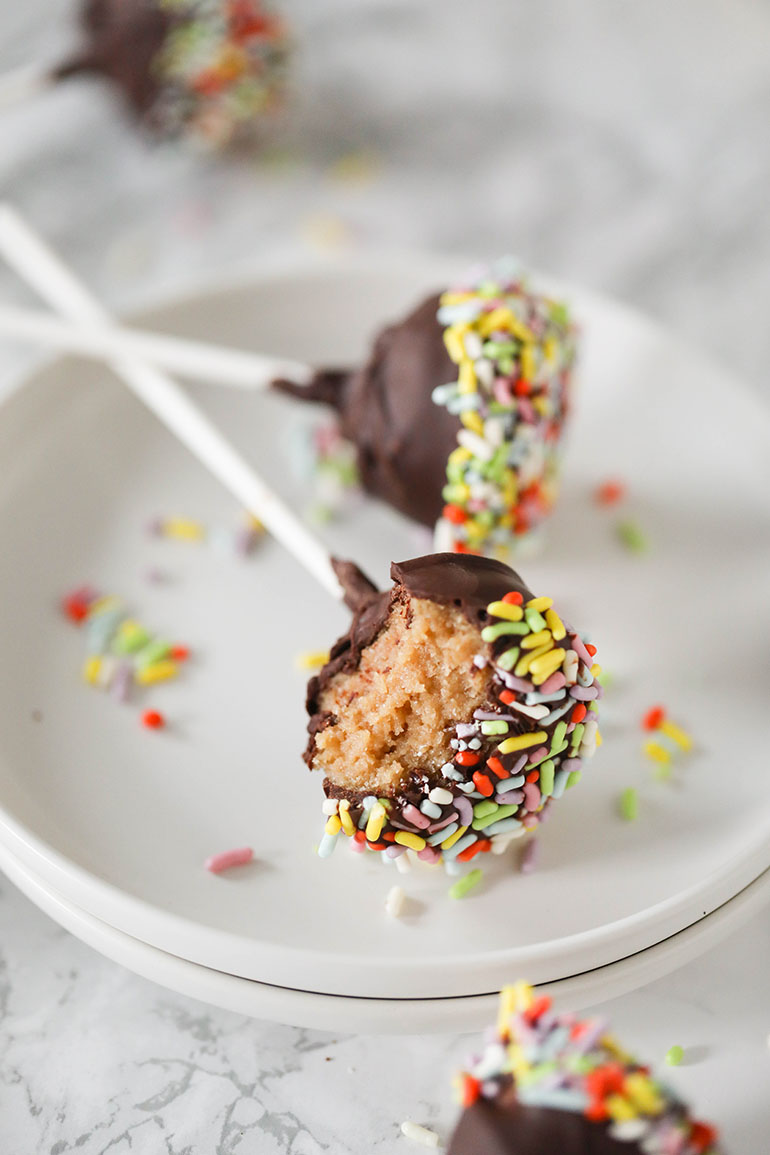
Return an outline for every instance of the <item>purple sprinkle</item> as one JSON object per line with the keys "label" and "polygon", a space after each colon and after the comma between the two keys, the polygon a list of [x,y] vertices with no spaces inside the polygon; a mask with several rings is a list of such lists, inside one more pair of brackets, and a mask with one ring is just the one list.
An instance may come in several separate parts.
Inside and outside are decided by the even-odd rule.
{"label": "purple sprinkle", "polygon": [[504,794],[496,794],[493,800],[500,804],[518,804],[524,799],[524,794],[522,790],[515,789]]}
{"label": "purple sprinkle", "polygon": [[458,818],[458,814],[454,809],[450,814],[438,821],[430,824],[427,828],[427,833],[432,834],[446,827]]}
{"label": "purple sprinkle", "polygon": [[250,555],[254,550],[262,534],[252,526],[248,525],[241,528],[235,533],[234,542],[235,552],[240,556],[245,557]]}
{"label": "purple sprinkle", "polygon": [[569,690],[570,696],[579,701],[590,701],[598,698],[598,689],[596,686],[584,687],[578,685],[574,685]]}
{"label": "purple sprinkle", "polygon": [[156,516],[147,522],[146,527],[146,532],[152,536],[161,536],[164,531],[164,527],[165,523],[163,518]]}
{"label": "purple sprinkle", "polygon": [[601,1018],[594,1021],[583,1031],[576,1037],[572,1038],[571,1043],[572,1047],[580,1053],[584,1054],[591,1050],[607,1032],[608,1028],[608,1020]]}
{"label": "purple sprinkle", "polygon": [[565,759],[561,764],[559,768],[561,770],[576,771],[580,769],[582,764],[580,758],[572,758],[570,759]]}
{"label": "purple sprinkle", "polygon": [[538,841],[534,838],[527,841],[520,854],[518,866],[521,873],[528,874],[533,872],[537,864],[538,850]]}
{"label": "purple sprinkle", "polygon": [[118,665],[113,675],[110,690],[113,697],[118,701],[124,703],[128,701],[130,696],[130,690],[133,680],[133,669],[131,663],[122,660]]}
{"label": "purple sprinkle", "polygon": [[510,776],[514,777],[519,774],[527,762],[528,757],[527,753],[523,753],[512,768],[510,774]]}
{"label": "purple sprinkle", "polygon": [[476,710],[474,713],[474,719],[481,721],[495,721],[499,720],[508,721],[515,721],[516,719],[512,716],[499,713],[492,711],[488,711]]}
{"label": "purple sprinkle", "polygon": [[548,748],[544,746],[537,748],[529,753],[529,762],[534,763],[543,759],[549,752]]}
{"label": "purple sprinkle", "polygon": [[463,796],[457,796],[454,801],[454,805],[463,826],[470,826],[473,819],[473,808],[469,800]]}
{"label": "purple sprinkle", "polygon": [[509,689],[524,693],[532,693],[535,689],[533,683],[525,679],[520,678],[501,670],[497,670],[498,675]]}
{"label": "purple sprinkle", "polygon": [[392,845],[387,847],[384,851],[385,856],[391,859],[394,859],[399,857],[405,852],[406,848],[399,845]]}
{"label": "purple sprinkle", "polygon": [[477,732],[477,727],[473,724],[459,724],[454,727],[458,738],[463,739],[474,736]]}

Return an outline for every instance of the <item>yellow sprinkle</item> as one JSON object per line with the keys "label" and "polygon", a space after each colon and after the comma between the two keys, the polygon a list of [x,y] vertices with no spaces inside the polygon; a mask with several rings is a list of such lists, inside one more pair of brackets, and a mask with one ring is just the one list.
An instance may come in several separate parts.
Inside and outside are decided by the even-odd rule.
{"label": "yellow sprinkle", "polygon": [[304,651],[295,657],[295,666],[301,670],[312,670],[319,669],[329,661],[329,650],[317,650],[315,651]]}
{"label": "yellow sprinkle", "polygon": [[690,735],[675,724],[665,719],[660,726],[660,730],[684,750],[690,750],[693,746],[693,740]]}
{"label": "yellow sprinkle", "polygon": [[163,520],[163,531],[165,536],[182,540],[199,541],[205,539],[205,527],[199,522],[187,519],[173,517]]}
{"label": "yellow sprinkle", "polygon": [[526,608],[535,610],[541,612],[550,609],[553,605],[553,598],[543,596],[530,599],[526,604]]}
{"label": "yellow sprinkle", "polygon": [[468,395],[477,392],[478,387],[476,374],[473,362],[467,358],[461,362],[458,375],[459,391],[461,395]]}
{"label": "yellow sprinkle", "polygon": [[464,427],[480,436],[484,435],[484,426],[483,421],[478,412],[474,410],[467,410],[460,415],[461,421]]}
{"label": "yellow sprinkle", "polygon": [[470,291],[454,291],[448,290],[441,295],[440,302],[441,305],[451,305],[463,303],[471,299],[475,295]]}
{"label": "yellow sprinkle", "polygon": [[325,827],[325,833],[332,835],[337,835],[340,831],[342,823],[340,818],[336,815],[331,815],[327,820]]}
{"label": "yellow sprinkle", "polygon": [[176,662],[170,659],[166,659],[151,664],[135,671],[134,678],[137,683],[143,685],[149,685],[176,677],[178,673],[178,666]]}
{"label": "yellow sprinkle", "polygon": [[523,616],[523,611],[520,605],[511,604],[501,601],[491,602],[486,608],[489,614],[493,616],[513,622],[521,620]]}
{"label": "yellow sprinkle", "polygon": [[558,349],[558,344],[552,336],[545,339],[543,346],[544,357],[550,364],[554,361],[556,357]]}
{"label": "yellow sprinkle", "polygon": [[500,1035],[505,1036],[509,1033],[509,1020],[515,1014],[524,1012],[531,1006],[534,998],[533,988],[525,982],[520,982],[505,987],[501,990],[498,1009],[498,1030]]}
{"label": "yellow sprinkle", "polygon": [[99,656],[92,656],[86,660],[83,669],[83,676],[85,681],[92,685],[97,685],[101,670],[102,660]]}
{"label": "yellow sprinkle", "polygon": [[451,325],[446,328],[443,335],[444,343],[451,360],[459,365],[465,358],[464,338],[468,330],[468,325]]}
{"label": "yellow sprinkle", "polygon": [[386,813],[384,806],[380,802],[376,802],[370,809],[365,832],[367,840],[371,842],[376,842],[379,838],[385,821]]}
{"label": "yellow sprinkle", "polygon": [[646,741],[643,748],[648,757],[661,764],[669,764],[671,756],[668,750],[660,744],[652,740]]}
{"label": "yellow sprinkle", "polygon": [[664,1103],[653,1082],[649,1077],[638,1072],[627,1075],[623,1085],[624,1092],[638,1110],[648,1115],[659,1115],[664,1108]]}
{"label": "yellow sprinkle", "polygon": [[598,663],[594,663],[590,669],[592,676],[597,677],[602,673],[602,667]]}
{"label": "yellow sprinkle", "polygon": [[638,1113],[634,1106],[621,1095],[615,1094],[607,1097],[604,1101],[604,1105],[611,1118],[617,1122],[628,1121],[637,1117]]}
{"label": "yellow sprinkle", "polygon": [[552,641],[552,636],[550,630],[545,629],[526,636],[522,639],[520,644],[523,649],[533,649],[543,645]]}
{"label": "yellow sprinkle", "polygon": [[538,660],[543,662],[536,672],[531,666],[530,673],[534,685],[538,686],[543,684],[547,679],[561,667],[563,659],[563,653],[560,655],[558,650],[554,650]]}
{"label": "yellow sprinkle", "polygon": [[600,1041],[603,1046],[622,1064],[626,1066],[633,1064],[633,1057],[619,1044],[614,1036],[610,1034],[605,1034]]}
{"label": "yellow sprinkle", "polygon": [[514,675],[520,677],[526,674],[529,670],[532,662],[552,650],[553,646],[552,641],[542,646],[525,654],[517,664],[514,670]]}
{"label": "yellow sprinkle", "polygon": [[549,398],[541,395],[538,395],[531,398],[531,403],[540,416],[547,418],[551,416],[553,412],[553,407]]}
{"label": "yellow sprinkle", "polygon": [[407,831],[399,831],[395,837],[395,842],[402,845],[417,851],[424,849],[426,844],[426,840],[418,835]]}
{"label": "yellow sprinkle", "polygon": [[349,812],[350,806],[349,800],[344,799],[339,802],[339,816],[344,833],[348,836],[352,836],[355,832],[356,828],[352,820]]}
{"label": "yellow sprinkle", "polygon": [[120,607],[122,603],[120,599],[113,595],[108,595],[97,599],[89,606],[87,616],[90,618],[97,615]]}
{"label": "yellow sprinkle", "polygon": [[499,753],[506,754],[540,744],[542,742],[547,741],[547,734],[543,731],[535,731],[537,732],[528,733],[510,737],[504,740],[498,748]]}
{"label": "yellow sprinkle", "polygon": [[530,664],[530,672],[535,675],[539,675],[546,670],[554,671],[561,663],[566,655],[566,651],[562,647],[558,647],[534,659]]}
{"label": "yellow sprinkle", "polygon": [[511,312],[510,329],[514,336],[520,341],[527,344],[534,344],[536,340],[534,333],[526,326]]}
{"label": "yellow sprinkle", "polygon": [[523,377],[529,382],[533,382],[536,372],[536,365],[534,353],[531,345],[525,345],[521,350],[520,357],[521,369]]}
{"label": "yellow sprinkle", "polygon": [[333,179],[347,184],[359,186],[370,184],[378,175],[379,164],[377,156],[366,149],[348,153],[340,157],[329,166],[328,175]]}
{"label": "yellow sprinkle", "polygon": [[461,465],[466,463],[471,460],[473,456],[470,450],[463,446],[458,446],[449,456],[448,463],[452,465]]}
{"label": "yellow sprinkle", "polygon": [[603,744],[603,739],[600,731],[597,728],[595,739],[597,748]]}
{"label": "yellow sprinkle", "polygon": [[553,636],[554,640],[558,641],[562,639],[566,636],[566,630],[560,618],[554,609],[550,608],[546,610],[544,617]]}
{"label": "yellow sprinkle", "polygon": [[442,850],[451,848],[468,830],[468,826],[461,826],[455,833],[445,840],[441,845]]}

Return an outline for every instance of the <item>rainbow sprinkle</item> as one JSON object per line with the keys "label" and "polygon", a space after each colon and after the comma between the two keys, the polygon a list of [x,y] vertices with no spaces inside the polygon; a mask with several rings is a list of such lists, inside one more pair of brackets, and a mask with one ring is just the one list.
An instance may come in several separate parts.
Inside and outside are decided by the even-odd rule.
{"label": "rainbow sprinkle", "polygon": [[573,1014],[555,1014],[549,997],[537,994],[530,985],[520,983],[501,991],[498,1025],[485,1042],[483,1050],[458,1077],[459,1096],[464,1108],[481,1099],[494,1103],[503,1099],[500,1110],[510,1110],[510,1088],[515,1090],[515,1102],[525,1106],[572,1112],[606,1128],[609,1136],[620,1141],[635,1142],[646,1155],[718,1155],[717,1131],[707,1124],[693,1120],[680,1098],[621,1048],[601,1019],[580,1020]]}
{"label": "rainbow sprinkle", "polygon": [[448,458],[443,514],[436,527],[436,550],[491,554],[505,559],[512,544],[520,544],[540,526],[556,499],[561,431],[567,412],[577,333],[565,305],[531,292],[514,264],[508,257],[472,275],[467,284],[442,294],[438,315],[449,356],[458,367],[457,380],[434,390],[433,401],[459,417],[458,445]]}
{"label": "rainbow sprinkle", "polygon": [[170,29],[153,65],[160,81],[158,96],[150,112],[151,125],[163,136],[176,137],[185,134],[207,147],[221,147],[254,128],[257,122],[274,113],[281,103],[285,89],[289,39],[285,23],[259,0],[155,0],[159,7],[170,15]]}
{"label": "rainbow sprinkle", "polygon": [[693,749],[694,741],[691,735],[681,727],[669,719],[664,708],[660,706],[654,706],[647,711],[642,720],[642,728],[653,736],[645,740],[642,747],[644,753],[652,761],[656,763],[655,776],[662,781],[669,779],[672,760],[683,753],[688,753]]}
{"label": "rainbow sprinkle", "polygon": [[326,780],[325,827],[317,852],[323,859],[332,853],[341,834],[359,849],[383,852],[386,859],[402,860],[410,851],[427,864],[442,862],[451,874],[482,852],[502,852],[512,840],[534,830],[547,814],[550,805],[578,780],[584,760],[591,757],[600,741],[596,703],[601,696],[594,648],[560,618],[550,597],[536,597],[524,603],[521,592],[511,591],[501,600],[487,605],[488,624],[481,631],[482,650],[475,663],[491,667],[490,697],[497,703],[454,726],[453,759],[442,767],[440,779],[416,774],[392,797],[349,795]]}

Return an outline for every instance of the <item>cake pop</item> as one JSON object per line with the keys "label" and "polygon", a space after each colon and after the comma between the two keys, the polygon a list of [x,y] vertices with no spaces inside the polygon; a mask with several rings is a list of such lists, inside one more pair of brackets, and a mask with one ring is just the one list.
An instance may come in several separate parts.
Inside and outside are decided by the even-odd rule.
{"label": "cake pop", "polygon": [[483,1047],[457,1079],[463,1111],[449,1148],[449,1155],[697,1155],[718,1155],[720,1149],[714,1127],[695,1120],[679,1097],[619,1045],[602,1019],[578,1019],[574,1014],[555,1014],[549,997],[537,994],[530,986],[522,983],[502,991],[497,1025],[485,1038]]}
{"label": "cake pop", "polygon": [[594,753],[599,737],[596,703],[601,694],[593,648],[562,620],[549,597],[535,597],[516,572],[498,560],[443,552],[392,565],[393,590],[380,593],[352,563],[334,563],[354,618],[348,632],[333,646],[328,663],[308,683],[309,738],[305,758],[309,767],[324,771],[326,826],[318,854],[328,857],[340,835],[347,836],[353,849],[380,851],[392,859],[410,849],[427,862],[466,862],[480,852],[505,849],[512,839],[536,828],[555,800],[580,779],[582,761]]}
{"label": "cake pop", "polygon": [[436,528],[436,549],[506,556],[508,548],[529,538],[543,522],[556,499],[561,433],[569,409],[576,331],[565,305],[530,290],[514,262],[502,259],[489,268],[474,271],[456,287],[426,299],[403,320],[378,334],[367,361],[357,370],[319,370],[309,385],[277,380],[276,388],[306,400],[323,402],[336,410],[343,435],[356,446],[360,481],[366,490],[422,524]]}

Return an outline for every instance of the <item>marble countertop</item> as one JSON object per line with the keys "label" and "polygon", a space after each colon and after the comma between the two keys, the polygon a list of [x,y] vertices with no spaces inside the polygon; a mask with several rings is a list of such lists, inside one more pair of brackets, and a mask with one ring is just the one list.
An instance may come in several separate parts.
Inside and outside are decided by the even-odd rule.
{"label": "marble countertop", "polygon": [[[112,306],[121,309],[304,252],[378,246],[415,247],[491,255],[514,250],[528,263],[620,297],[666,323],[770,396],[770,215],[766,210],[770,175],[770,3],[766,0],[654,0],[642,6],[610,0],[545,0],[537,5],[396,0],[287,0],[285,6],[298,31],[297,104],[280,137],[262,159],[220,163],[169,147],[150,147],[124,123],[112,98],[96,85],[77,82],[0,118],[0,194],[17,203]],[[0,1149],[9,1155],[129,1153],[180,1155],[340,1155],[409,1150],[397,1124],[408,1117],[448,1134],[453,1116],[449,1079],[469,1044],[459,1037],[390,1039],[336,1037],[246,1020],[165,991],[110,963],[60,929],[3,879],[0,883]],[[770,928],[762,918],[696,963],[608,1007],[620,1033],[640,1053],[659,1063],[672,1043],[685,1045],[688,1060],[672,1077],[723,1129],[731,1155],[757,1155],[768,1147],[770,1062]],[[28,0],[0,11],[0,70],[29,59],[55,58],[72,37],[71,6]],[[8,347],[0,367],[0,389],[30,361],[31,353]],[[0,270],[0,293],[10,301],[30,299],[10,275]],[[343,158],[356,157],[358,180]]]}

